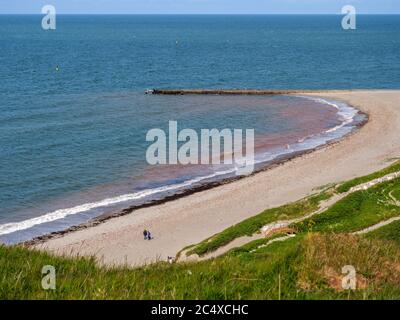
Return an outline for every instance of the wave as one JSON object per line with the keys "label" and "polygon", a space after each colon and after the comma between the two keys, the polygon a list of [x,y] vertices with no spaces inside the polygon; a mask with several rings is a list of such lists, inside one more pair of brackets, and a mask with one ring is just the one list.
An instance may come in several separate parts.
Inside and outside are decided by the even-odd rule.
{"label": "wave", "polygon": [[25,230],[37,225],[62,219],[72,215],[103,207],[107,207],[112,205],[129,201],[137,200],[156,194],[176,190],[193,185],[204,180],[211,179],[219,175],[227,174],[232,172],[230,169],[229,171],[223,172],[219,171],[209,175],[188,180],[181,183],[150,189],[146,189],[138,192],[105,199],[97,202],[88,203],[65,209],[60,209],[44,215],[19,222],[8,223],[0,225],[0,236],[18,231]]}
{"label": "wave", "polygon": [[331,106],[337,109],[338,111],[338,116],[341,118],[342,122],[341,124],[334,127],[325,131],[327,133],[333,132],[347,125],[351,124],[354,120],[355,116],[358,114],[358,110],[344,103],[335,102],[321,98],[310,97],[304,96],[298,96],[300,97]]}
{"label": "wave", "polygon": [[[147,189],[114,197],[104,199],[100,201],[87,203],[69,208],[59,209],[41,216],[18,222],[11,222],[0,225],[0,236],[32,228],[32,227],[66,218],[69,216],[83,213],[94,209],[103,208],[130,201],[139,200],[151,196],[168,192],[172,192],[187,188],[206,180],[228,175],[236,172],[237,168],[232,167],[226,170],[217,171],[211,174],[197,177],[178,183],[155,188]],[[358,113],[358,110],[344,103],[335,102],[320,98],[301,96],[298,97],[315,101],[325,105],[329,105],[337,109],[341,124],[329,129],[324,132],[314,135],[304,137],[295,143],[259,154],[255,155],[254,165],[266,163],[282,156],[296,152],[309,150],[324,144],[331,140],[339,138],[349,132],[351,128],[341,133],[337,132],[353,122],[355,117]]]}

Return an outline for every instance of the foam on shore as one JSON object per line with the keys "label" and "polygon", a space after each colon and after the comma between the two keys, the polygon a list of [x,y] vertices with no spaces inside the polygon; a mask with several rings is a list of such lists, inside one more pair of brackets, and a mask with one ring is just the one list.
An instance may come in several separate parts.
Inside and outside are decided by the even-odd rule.
{"label": "foam on shore", "polygon": [[[155,196],[161,197],[165,195],[180,191],[189,189],[199,185],[203,182],[214,180],[219,180],[235,176],[236,168],[233,167],[228,169],[217,171],[211,174],[192,178],[185,181],[160,187],[147,189],[114,197],[107,198],[100,201],[86,203],[69,208],[56,210],[37,217],[17,222],[12,222],[0,225],[0,236],[6,235],[47,224],[76,215],[88,213],[92,210],[105,208],[120,204],[127,204],[127,206],[133,202]],[[336,140],[348,134],[356,127],[352,125],[358,112],[358,110],[344,103],[319,98],[300,96],[299,97],[312,100],[338,109],[338,114],[341,124],[315,135],[305,137],[292,144],[285,147],[283,146],[263,153],[255,154],[255,165],[266,165],[272,161],[285,156],[295,153],[299,153],[314,149],[331,141]],[[39,234],[32,234],[33,237]],[[58,231],[60,227],[54,229]]]}

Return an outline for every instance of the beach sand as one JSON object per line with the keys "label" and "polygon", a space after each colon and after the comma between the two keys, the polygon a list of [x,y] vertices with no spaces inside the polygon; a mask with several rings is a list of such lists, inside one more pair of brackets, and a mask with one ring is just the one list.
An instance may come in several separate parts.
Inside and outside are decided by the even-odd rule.
{"label": "beach sand", "polygon": [[[160,260],[166,260],[168,256],[175,256],[177,252],[186,246],[197,243],[230,226],[259,213],[263,210],[297,200],[311,193],[318,187],[347,180],[374,172],[387,166],[400,156],[400,90],[387,91],[381,90],[364,90],[366,91],[318,92],[305,94],[345,101],[369,115],[369,122],[358,131],[338,142],[300,156],[273,168],[239,180],[155,206],[139,209],[130,214],[108,220],[96,226],[69,233],[36,245],[34,247],[65,255],[95,255],[100,263],[110,265],[141,265]],[[142,233],[144,229],[150,230],[155,239],[145,242]]]}

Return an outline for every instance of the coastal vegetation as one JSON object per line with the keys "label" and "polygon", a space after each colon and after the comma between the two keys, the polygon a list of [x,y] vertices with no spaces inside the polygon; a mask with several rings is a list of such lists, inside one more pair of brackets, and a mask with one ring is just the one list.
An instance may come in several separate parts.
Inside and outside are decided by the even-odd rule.
{"label": "coastal vegetation", "polygon": [[366,190],[357,191],[338,201],[321,214],[309,218],[293,225],[299,232],[322,232],[349,233],[358,231],[393,217],[400,215],[400,207],[395,197],[395,193],[399,194],[400,188],[400,178],[379,184]]}
{"label": "coastal vegetation", "polygon": [[[192,247],[188,250],[187,255],[196,254],[201,256],[214,251],[237,238],[244,236],[250,236],[260,231],[261,228],[269,223],[280,220],[289,220],[295,218],[307,216],[313,212],[317,211],[322,201],[327,200],[335,194],[341,194],[349,191],[352,187],[378,179],[395,172],[400,172],[400,161],[397,161],[388,167],[369,175],[356,178],[338,185],[328,186],[318,193],[295,202],[276,208],[268,209],[257,215],[241,222],[211,237]],[[316,217],[312,217],[296,224],[295,227],[301,231],[312,229],[316,222],[315,231],[328,228],[332,231],[345,231],[346,227],[353,227],[354,231],[363,226],[367,226],[393,216],[400,215],[400,209],[389,196],[390,192],[396,190],[399,183],[396,179],[388,182],[377,184],[377,186],[364,191],[360,191],[350,194],[336,203],[323,214]],[[346,213],[345,217],[342,213]],[[324,224],[328,220],[332,220],[330,221]],[[336,226],[334,223],[336,219]]]}
{"label": "coastal vegetation", "polygon": [[329,190],[323,192],[277,208],[268,209],[257,215],[247,219],[205,240],[194,247],[187,252],[188,255],[195,254],[201,256],[209,252],[214,251],[220,247],[227,244],[237,238],[244,236],[250,236],[256,233],[258,233],[263,226],[269,223],[280,220],[288,220],[309,214],[318,209],[320,202],[329,198],[333,193]]}
{"label": "coastal vegetation", "polygon": [[[226,230],[199,244],[186,249],[201,256],[205,255],[241,236],[256,234],[264,225],[277,221],[305,218],[288,226],[296,233],[285,238],[286,232],[282,230],[268,237],[257,239],[230,250],[215,258],[202,261],[169,264],[162,262],[138,268],[100,266],[94,258],[72,258],[60,257],[19,246],[0,246],[0,299],[400,299],[400,220],[361,234],[356,233],[400,215],[400,177],[375,184],[368,188],[340,195],[358,185],[400,170],[399,162],[374,174],[352,180],[338,186],[331,186],[311,196],[281,207],[269,209]],[[42,277],[41,269],[46,265],[54,266],[56,271],[56,290],[44,290],[41,285]],[[355,266],[357,285],[355,290],[343,289],[343,266]],[[323,201],[329,200],[338,197],[336,202],[314,215]]]}
{"label": "coastal vegetation", "polygon": [[[381,239],[371,239],[343,234],[308,233],[282,242],[276,242],[266,247],[262,247],[254,251],[234,251],[215,259],[195,263],[169,264],[164,262],[136,269],[126,267],[106,268],[97,266],[94,259],[86,258],[68,259],[18,247],[0,247],[0,264],[2,275],[0,282],[0,299],[396,299],[400,298],[400,246],[391,240]],[[343,290],[341,286],[342,266],[354,265],[357,271],[357,290]],[[53,265],[57,271],[56,290],[43,290],[41,285],[43,265]]]}
{"label": "coastal vegetation", "polygon": [[383,226],[377,229],[366,234],[366,237],[372,239],[389,240],[394,242],[400,245],[400,221],[396,221],[384,226]]}

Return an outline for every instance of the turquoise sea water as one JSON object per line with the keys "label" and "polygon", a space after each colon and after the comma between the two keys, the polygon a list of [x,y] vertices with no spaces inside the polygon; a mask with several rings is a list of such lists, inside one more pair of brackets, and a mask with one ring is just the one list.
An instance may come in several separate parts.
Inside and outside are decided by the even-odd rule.
{"label": "turquoise sea water", "polygon": [[309,148],[349,132],[355,123],[349,123],[335,131],[329,131],[341,125],[353,112],[347,106],[327,101],[313,101],[297,97],[163,96],[143,95],[144,90],[151,88],[300,88],[304,89],[377,88],[400,88],[400,16],[358,16],[358,30],[342,31],[341,16],[58,16],[56,31],[41,30],[41,16],[0,16],[0,241],[15,242],[85,221],[102,213],[116,210],[157,195],[158,190],[170,193],[176,191],[171,186],[187,183],[186,188],[198,182],[199,177],[215,175],[213,168],[151,168],[145,162],[146,132],[155,127],[166,128],[169,120],[177,120],[182,128],[255,128],[259,161],[265,161],[282,152],[282,146],[290,144],[293,151]]}

